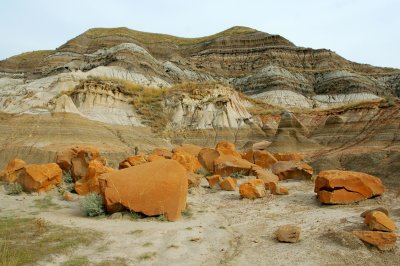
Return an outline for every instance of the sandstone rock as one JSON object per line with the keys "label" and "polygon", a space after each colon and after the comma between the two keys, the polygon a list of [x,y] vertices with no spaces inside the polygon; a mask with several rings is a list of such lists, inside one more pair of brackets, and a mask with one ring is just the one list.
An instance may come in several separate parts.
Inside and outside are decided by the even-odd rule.
{"label": "sandstone rock", "polygon": [[222,180],[222,179],[220,175],[213,175],[211,176],[207,176],[206,178],[209,184],[209,187],[212,188],[213,188],[219,185]]}
{"label": "sandstone rock", "polygon": [[194,187],[198,187],[200,185],[202,176],[195,173],[188,172],[188,188]]}
{"label": "sandstone rock", "polygon": [[243,157],[243,159],[247,159],[246,160],[259,166],[265,168],[271,168],[272,165],[277,162],[277,161],[274,156],[270,153],[266,151],[256,150],[255,151],[251,150],[250,149]]}
{"label": "sandstone rock", "polygon": [[270,170],[259,168],[254,168],[253,171],[257,179],[259,179],[263,181],[267,190],[270,190],[277,185],[279,181],[279,177],[271,172]]}
{"label": "sandstone rock", "polygon": [[112,168],[105,166],[100,162],[96,160],[89,161],[87,175],[84,177],[75,182],[75,191],[80,195],[85,195],[92,192],[96,192],[99,193],[100,191],[99,183],[98,178],[100,175],[114,171]]}
{"label": "sandstone rock", "polygon": [[310,180],[312,176],[313,172],[313,168],[309,165],[303,162],[299,161],[277,161],[272,167],[272,172],[278,176],[280,180],[291,179],[301,179]]}
{"label": "sandstone rock", "polygon": [[73,201],[77,199],[75,197],[71,192],[67,191],[63,193],[63,199],[66,201]]}
{"label": "sandstone rock", "polygon": [[353,231],[353,234],[363,241],[369,244],[376,246],[378,249],[383,251],[393,249],[395,246],[397,240],[397,236],[395,233],[391,232],[368,231]]}
{"label": "sandstone rock", "polygon": [[253,179],[241,184],[239,188],[239,191],[241,198],[252,198],[250,199],[258,198],[262,198],[266,196],[266,192],[264,183],[262,180],[258,179]]}
{"label": "sandstone rock", "polygon": [[385,190],[381,181],[378,177],[359,172],[331,170],[320,172],[315,181],[315,186],[314,190],[317,194],[320,202],[328,204],[346,204],[366,199],[372,197],[382,195]]}
{"label": "sandstone rock", "polygon": [[208,148],[205,148],[201,149],[197,157],[201,165],[208,171],[212,173],[214,173],[214,160],[218,158],[220,155],[221,154],[217,151],[213,149]]}
{"label": "sandstone rock", "polygon": [[304,155],[299,153],[274,153],[273,156],[279,161],[300,161],[304,160]]}
{"label": "sandstone rock", "polygon": [[112,214],[107,218],[113,220],[118,220],[123,218],[123,214],[120,212],[116,212]]}
{"label": "sandstone rock", "polygon": [[132,155],[127,158],[119,163],[119,169],[122,169],[130,167],[141,164],[146,163],[147,161],[144,155]]}
{"label": "sandstone rock", "polygon": [[397,227],[395,223],[384,213],[379,211],[374,211],[370,212],[365,216],[364,223],[369,226],[369,229],[372,230],[379,231],[392,232],[396,231]]}
{"label": "sandstone rock", "polygon": [[375,211],[379,211],[387,215],[388,217],[389,215],[389,213],[387,209],[383,207],[379,207],[372,209],[364,211],[364,212],[359,215],[364,218],[371,212]]}
{"label": "sandstone rock", "polygon": [[151,216],[164,214],[168,220],[175,221],[181,217],[181,211],[186,208],[187,187],[188,189],[187,171],[183,166],[174,160],[159,160],[105,174],[99,178],[101,192],[108,212],[113,213],[121,210],[124,208]]}
{"label": "sandstone rock", "polygon": [[242,158],[239,152],[236,151],[235,146],[234,144],[226,141],[222,141],[218,143],[217,144],[215,150],[219,152],[222,155],[228,155],[239,158]]}
{"label": "sandstone rock", "polygon": [[248,175],[249,174],[251,170],[255,165],[251,163],[244,159],[240,158],[230,155],[222,155],[215,159],[214,162],[214,173],[223,176],[228,176],[234,173],[238,172],[244,175]]}
{"label": "sandstone rock", "polygon": [[196,157],[197,157],[199,153],[202,148],[203,147],[197,146],[199,145],[187,144],[182,144],[182,145],[175,148],[174,148],[173,152],[180,151],[184,151],[191,154]]}
{"label": "sandstone rock", "polygon": [[289,225],[284,225],[279,227],[275,232],[275,235],[279,242],[295,243],[298,242],[300,238],[301,230],[300,228],[294,225],[288,224]]}
{"label": "sandstone rock", "polygon": [[234,191],[236,188],[237,187],[237,183],[236,179],[235,179],[231,177],[227,177],[219,184],[222,190],[230,191]]}
{"label": "sandstone rock", "polygon": [[264,140],[265,141],[258,142],[253,144],[252,146],[252,150],[266,150],[271,143],[270,141]]}
{"label": "sandstone rock", "polygon": [[157,148],[153,150],[152,154],[154,155],[158,155],[163,157],[167,159],[171,159],[172,157],[172,152],[164,148]]}
{"label": "sandstone rock", "polygon": [[162,156],[153,154],[149,155],[146,157],[146,159],[149,163],[150,162],[158,160],[165,160],[166,158]]}
{"label": "sandstone rock", "polygon": [[280,184],[275,183],[271,183],[269,188],[272,194],[275,195],[288,195],[289,193],[288,188],[285,187],[280,185]]}
{"label": "sandstone rock", "polygon": [[10,183],[15,181],[17,178],[18,173],[21,172],[21,171],[26,164],[23,160],[17,158],[13,160],[12,160],[8,163],[4,169],[0,174],[0,180]]}
{"label": "sandstone rock", "polygon": [[88,165],[91,160],[97,160],[103,164],[106,163],[105,159],[100,156],[100,152],[96,147],[90,146],[77,146],[70,149],[60,153],[57,156],[56,163],[65,171],[70,171],[73,178],[76,181],[85,176],[86,176],[87,172]]}
{"label": "sandstone rock", "polygon": [[182,150],[174,153],[173,152],[172,159],[178,161],[181,165],[185,167],[186,170],[193,173],[200,169],[201,165],[198,160],[195,156],[189,153]]}
{"label": "sandstone rock", "polygon": [[45,192],[51,189],[62,181],[62,170],[57,164],[53,163],[48,163],[50,164],[46,164],[36,165],[37,164],[26,165],[23,169],[21,173],[18,177],[16,181],[23,187],[24,191],[31,192]]}

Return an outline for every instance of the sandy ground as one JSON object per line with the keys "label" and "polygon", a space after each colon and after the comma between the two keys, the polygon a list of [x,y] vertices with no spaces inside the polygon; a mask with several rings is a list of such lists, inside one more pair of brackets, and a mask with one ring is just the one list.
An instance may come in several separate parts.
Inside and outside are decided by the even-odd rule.
{"label": "sandy ground", "polygon": [[[265,198],[256,200],[240,199],[238,191],[228,192],[208,189],[203,182],[201,187],[191,189],[188,198],[189,205],[193,213],[193,217],[184,217],[176,222],[164,222],[151,218],[132,220],[128,219],[90,218],[84,217],[80,211],[77,202],[63,201],[56,191],[51,192],[54,202],[62,207],[57,209],[41,210],[34,206],[34,200],[46,196],[25,194],[17,196],[6,195],[2,187],[0,194],[0,216],[33,217],[41,217],[51,223],[72,227],[101,231],[104,237],[93,245],[84,247],[80,246],[68,255],[51,256],[39,265],[60,265],[73,256],[86,256],[94,263],[123,257],[129,265],[310,265],[400,265],[400,240],[393,251],[380,252],[375,248],[364,244],[346,233],[356,229],[367,229],[359,213],[368,209],[380,206],[386,207],[390,212],[391,217],[400,228],[400,197],[396,197],[397,190],[388,188],[383,196],[354,204],[330,206],[318,204],[313,191],[313,183],[308,181],[291,181],[281,182],[289,188],[290,195],[280,196],[269,195]],[[300,226],[302,230],[301,241],[293,244],[280,243],[275,240],[273,233],[279,225],[294,224]],[[144,259],[140,257],[148,253],[150,258]]]}

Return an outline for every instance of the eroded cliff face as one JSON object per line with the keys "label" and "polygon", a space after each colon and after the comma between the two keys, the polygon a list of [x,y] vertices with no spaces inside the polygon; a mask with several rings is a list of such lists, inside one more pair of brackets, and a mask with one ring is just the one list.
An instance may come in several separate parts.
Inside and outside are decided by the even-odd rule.
{"label": "eroded cliff face", "polygon": [[[271,151],[292,151],[305,152],[309,161],[319,170],[342,168],[361,171],[384,177],[391,182],[398,182],[399,156],[399,103],[395,96],[400,96],[400,70],[381,68],[353,63],[328,50],[297,47],[285,38],[242,27],[236,27],[208,37],[188,39],[165,35],[145,33],[122,28],[114,29],[91,29],[55,50],[26,53],[0,62],[0,167],[16,155],[32,162],[51,162],[56,151],[77,143],[86,143],[99,146],[113,162],[133,152],[136,146],[143,150],[183,143],[193,143],[205,146],[213,146],[220,140],[230,140],[240,147],[249,147],[251,143],[263,140],[272,140]],[[176,85],[187,82],[201,84],[191,89],[177,89]],[[121,80],[143,86],[130,91],[124,86]],[[146,87],[151,93],[146,96]]]}

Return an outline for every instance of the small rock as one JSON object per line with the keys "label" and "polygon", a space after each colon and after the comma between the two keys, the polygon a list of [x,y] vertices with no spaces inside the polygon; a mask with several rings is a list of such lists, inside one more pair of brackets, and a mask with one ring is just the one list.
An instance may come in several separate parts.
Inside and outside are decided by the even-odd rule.
{"label": "small rock", "polygon": [[112,214],[107,218],[114,220],[118,219],[122,219],[123,218],[123,214],[121,212],[117,212]]}
{"label": "small rock", "polygon": [[270,186],[271,193],[274,195],[287,195],[289,194],[288,189],[288,188],[275,183],[272,183],[272,186]]}
{"label": "small rock", "polygon": [[206,177],[207,180],[209,184],[209,187],[212,188],[216,187],[217,185],[221,183],[222,179],[220,175],[214,175]]}
{"label": "small rock", "polygon": [[300,238],[301,230],[299,227],[289,224],[288,225],[284,225],[279,227],[278,230],[275,231],[275,235],[279,242],[295,243],[298,242]]}
{"label": "small rock", "polygon": [[367,231],[353,231],[353,234],[363,241],[372,245],[376,246],[378,249],[383,251],[393,249],[397,240],[397,236],[395,233],[391,232],[368,231]]}
{"label": "small rock", "polygon": [[373,211],[378,211],[382,212],[388,216],[389,216],[389,213],[387,209],[383,207],[379,207],[365,211],[363,213],[362,212],[360,216],[364,218],[368,215],[366,214],[368,214]]}
{"label": "small rock", "polygon": [[63,198],[65,201],[74,201],[76,199],[72,193],[68,191],[66,191],[65,193],[64,191]]}
{"label": "small rock", "polygon": [[240,195],[243,198],[252,198],[250,199],[258,198],[262,198],[266,196],[266,192],[264,183],[262,180],[258,179],[253,179],[240,185],[239,189]]}
{"label": "small rock", "polygon": [[222,190],[230,191],[234,191],[236,189],[237,183],[236,179],[235,179],[231,177],[226,177],[221,183],[220,181],[220,186]]}
{"label": "small rock", "polygon": [[397,227],[395,223],[384,213],[380,211],[374,211],[367,213],[366,217],[365,215],[364,223],[368,225],[370,230],[379,231],[392,232],[396,231]]}

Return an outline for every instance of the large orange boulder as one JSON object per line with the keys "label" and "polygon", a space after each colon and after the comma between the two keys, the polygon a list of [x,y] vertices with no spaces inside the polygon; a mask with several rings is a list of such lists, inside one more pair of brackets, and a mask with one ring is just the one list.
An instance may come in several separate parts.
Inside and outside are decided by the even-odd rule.
{"label": "large orange boulder", "polygon": [[176,160],[177,161],[188,171],[193,173],[197,171],[201,166],[201,165],[198,160],[195,156],[189,153],[182,150],[180,151],[174,152],[172,156],[172,160]]}
{"label": "large orange boulder", "polygon": [[250,162],[255,164],[263,168],[271,168],[272,165],[277,162],[277,159],[270,153],[266,151],[260,150],[254,150],[256,151],[250,150],[243,156],[243,159],[245,159]]}
{"label": "large orange boulder", "polygon": [[253,172],[257,179],[259,179],[263,181],[267,190],[270,190],[277,185],[279,181],[279,177],[271,172],[270,170],[264,169],[260,167],[253,169]]}
{"label": "large orange boulder", "polygon": [[334,170],[320,172],[315,181],[315,186],[314,191],[316,192],[320,202],[327,204],[346,204],[362,200],[376,196],[382,195],[384,191],[384,187],[380,179],[374,176],[359,172]]}
{"label": "large orange boulder", "polygon": [[51,163],[47,164],[40,164],[42,165],[33,164],[24,166],[23,170],[19,175],[16,181],[23,187],[24,191],[31,192],[45,192],[51,189],[62,181],[62,169],[55,163]]}
{"label": "large orange boulder", "polygon": [[208,148],[204,148],[199,151],[198,157],[197,157],[200,163],[203,167],[204,168],[211,173],[214,173],[214,160],[218,158],[220,155],[221,154],[217,151],[213,149]]}
{"label": "large orange boulder", "polygon": [[393,232],[396,231],[397,227],[395,223],[384,213],[380,211],[371,211],[365,216],[364,223],[369,226],[369,229],[372,230],[389,232]]}
{"label": "large orange boulder", "polygon": [[87,175],[84,177],[75,182],[75,191],[80,195],[85,195],[92,192],[96,192],[99,193],[100,191],[99,183],[98,178],[100,175],[114,171],[112,168],[105,166],[100,162],[96,160],[93,160],[89,162]]}
{"label": "large orange boulder", "polygon": [[125,208],[133,211],[142,213],[151,216],[164,214],[168,220],[174,221],[180,218],[182,210],[186,208],[186,202],[188,186],[187,171],[181,164],[174,160],[159,160],[151,162],[101,175],[99,178],[101,192],[108,212],[113,213],[121,210]]}
{"label": "large orange boulder", "polygon": [[172,152],[171,151],[164,148],[155,148],[152,153],[154,155],[158,155],[163,157],[167,159],[171,159],[172,156]]}
{"label": "large orange boulder", "polygon": [[182,151],[189,153],[196,157],[197,157],[199,153],[202,148],[203,147],[201,147],[197,145],[191,144],[183,144],[173,149],[173,152]]}
{"label": "large orange boulder", "polygon": [[240,185],[239,190],[240,196],[243,198],[250,198],[252,199],[257,198],[261,198],[266,196],[266,192],[265,188],[264,183],[262,180],[258,179],[252,179]]}
{"label": "large orange boulder", "polygon": [[274,153],[273,156],[279,161],[300,161],[304,160],[304,155],[299,153]]}
{"label": "large orange boulder", "polygon": [[240,173],[244,175],[249,175],[250,172],[252,168],[257,166],[244,159],[240,158],[230,155],[222,155],[215,159],[214,162],[214,173],[223,176],[228,176],[234,173]]}
{"label": "large orange boulder", "polygon": [[134,155],[127,157],[127,158],[119,163],[119,169],[122,169],[134,166],[141,164],[148,162],[147,161],[144,155]]}
{"label": "large orange boulder", "polygon": [[18,175],[26,164],[23,160],[17,158],[12,160],[11,160],[0,174],[0,180],[10,183],[16,181]]}
{"label": "large orange boulder", "polygon": [[77,146],[70,149],[57,154],[56,161],[63,171],[70,172],[75,181],[86,176],[87,172],[88,165],[91,160],[97,160],[101,162],[105,165],[106,164],[106,160],[100,156],[100,152],[96,147],[90,146]]}
{"label": "large orange boulder", "polygon": [[397,239],[397,235],[395,233],[391,232],[368,231],[353,231],[353,234],[360,239],[365,242],[377,247],[378,249],[383,251],[392,249],[395,247]]}
{"label": "large orange boulder", "polygon": [[222,141],[218,143],[217,144],[215,150],[219,152],[222,155],[228,155],[239,158],[242,158],[240,153],[236,151],[235,145],[232,143],[226,141]]}
{"label": "large orange boulder", "polygon": [[277,161],[272,167],[272,172],[279,177],[280,180],[291,179],[301,179],[310,180],[313,174],[313,168],[309,165],[306,163],[299,161]]}

